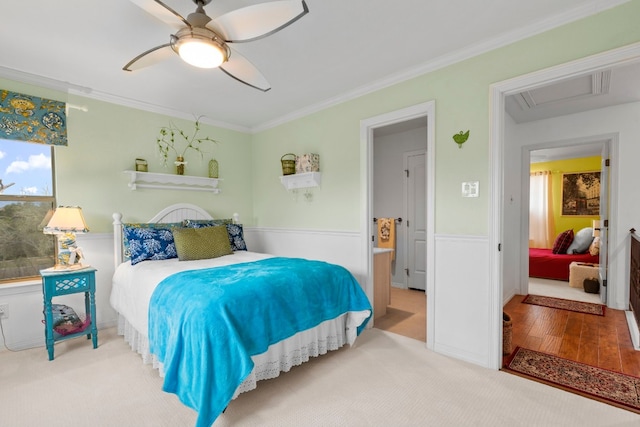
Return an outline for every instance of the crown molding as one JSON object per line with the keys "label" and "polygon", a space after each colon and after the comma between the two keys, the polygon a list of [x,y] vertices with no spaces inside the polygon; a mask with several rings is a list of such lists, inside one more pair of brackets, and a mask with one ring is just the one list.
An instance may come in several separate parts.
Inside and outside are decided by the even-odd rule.
{"label": "crown molding", "polygon": [[[93,91],[88,95],[71,90],[68,92],[104,102],[110,103],[154,113],[187,120],[193,120],[197,114],[172,109],[133,99],[123,97],[99,91]],[[250,128],[216,120],[204,116],[200,118],[200,122],[210,125],[231,130],[247,133],[252,133]]]}
{"label": "crown molding", "polygon": [[[621,5],[632,0],[602,0],[577,7],[566,12],[521,28],[492,39],[477,43],[446,55],[441,56],[415,67],[398,72],[370,84],[365,85],[340,95],[295,111],[291,113],[253,127],[249,127],[218,121],[203,117],[202,122],[213,126],[251,134],[257,133],[312,114],[325,109],[417,77],[541,33]],[[73,94],[97,100],[168,116],[190,120],[193,119],[193,114],[103,92],[79,85],[0,66],[0,78],[6,78],[15,81]]]}
{"label": "crown molding", "polygon": [[68,82],[58,80],[6,67],[0,65],[0,78],[4,78],[15,81],[41,87],[66,93],[73,90],[85,96],[92,92],[91,88],[78,85]]}
{"label": "crown molding", "polygon": [[587,17],[629,2],[631,0],[603,0],[595,4],[591,3],[577,7],[562,14],[549,18],[501,35],[497,37],[475,44],[439,57],[412,68],[390,75],[373,83],[365,85],[336,97],[328,99],[324,101],[298,110],[292,113],[251,128],[252,133],[263,131],[303,117],[325,109],[374,92],[403,82],[488,52],[561,26]]}

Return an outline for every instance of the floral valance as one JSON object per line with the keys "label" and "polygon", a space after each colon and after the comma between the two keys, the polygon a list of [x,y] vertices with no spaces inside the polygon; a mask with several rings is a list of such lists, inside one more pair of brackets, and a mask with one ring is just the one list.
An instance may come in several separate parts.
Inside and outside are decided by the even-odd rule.
{"label": "floral valance", "polygon": [[65,103],[57,101],[22,94],[0,89],[0,138],[5,139],[19,140],[51,145],[67,145],[67,139]]}

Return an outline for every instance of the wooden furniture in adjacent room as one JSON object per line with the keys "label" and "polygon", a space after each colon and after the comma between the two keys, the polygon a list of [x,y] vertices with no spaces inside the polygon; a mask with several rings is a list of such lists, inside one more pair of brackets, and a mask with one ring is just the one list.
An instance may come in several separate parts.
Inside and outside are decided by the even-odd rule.
{"label": "wooden furniture in adjacent room", "polygon": [[630,311],[627,312],[627,320],[635,349],[640,351],[640,237],[635,233],[635,229],[630,229],[630,236],[631,241],[630,246],[630,271],[629,294],[629,305]]}
{"label": "wooden furniture in adjacent room", "polygon": [[386,314],[387,307],[390,303],[391,269],[393,249],[381,248],[374,248],[374,320]]}
{"label": "wooden furniture in adjacent room", "polygon": [[[86,335],[88,339],[92,338],[94,350],[98,345],[96,319],[95,296],[95,273],[96,269],[91,267],[87,267],[82,269],[69,271],[41,270],[44,303],[45,333],[46,344],[48,352],[49,360],[53,360],[54,356],[54,346],[55,342],[61,341]],[[88,318],[88,325],[80,331],[63,335],[57,333],[54,329],[54,325],[52,309],[52,299],[59,296],[72,294],[84,292],[85,296],[85,314]]]}

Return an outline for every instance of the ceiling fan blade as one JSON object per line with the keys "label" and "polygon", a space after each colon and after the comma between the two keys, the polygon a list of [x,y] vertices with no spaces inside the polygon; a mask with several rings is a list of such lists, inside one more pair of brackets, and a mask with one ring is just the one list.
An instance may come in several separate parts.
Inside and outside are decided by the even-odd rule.
{"label": "ceiling fan blade", "polygon": [[187,20],[178,13],[163,2],[159,0],[129,0],[133,3],[163,22],[176,29],[182,28],[186,25],[191,27]]}
{"label": "ceiling fan blade", "polygon": [[223,37],[226,42],[246,42],[256,40],[270,35],[290,25],[309,12],[308,8],[304,0],[282,0],[263,3],[238,9],[215,18],[206,25]]}
{"label": "ceiling fan blade", "polygon": [[231,77],[249,86],[262,91],[265,92],[271,89],[269,82],[266,79],[250,61],[235,51],[233,51],[228,61],[219,67],[221,70]]}
{"label": "ceiling fan blade", "polygon": [[163,45],[158,46],[146,51],[132,59],[132,60],[123,67],[123,70],[128,71],[134,71],[145,67],[150,66],[170,57],[175,54],[171,48],[170,42]]}

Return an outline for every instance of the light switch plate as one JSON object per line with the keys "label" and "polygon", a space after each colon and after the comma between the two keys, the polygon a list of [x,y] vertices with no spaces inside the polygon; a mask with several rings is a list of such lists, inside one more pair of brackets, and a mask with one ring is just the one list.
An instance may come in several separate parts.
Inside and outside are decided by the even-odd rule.
{"label": "light switch plate", "polygon": [[462,185],[462,197],[478,197],[479,189],[479,184],[478,180],[473,182],[463,182]]}

